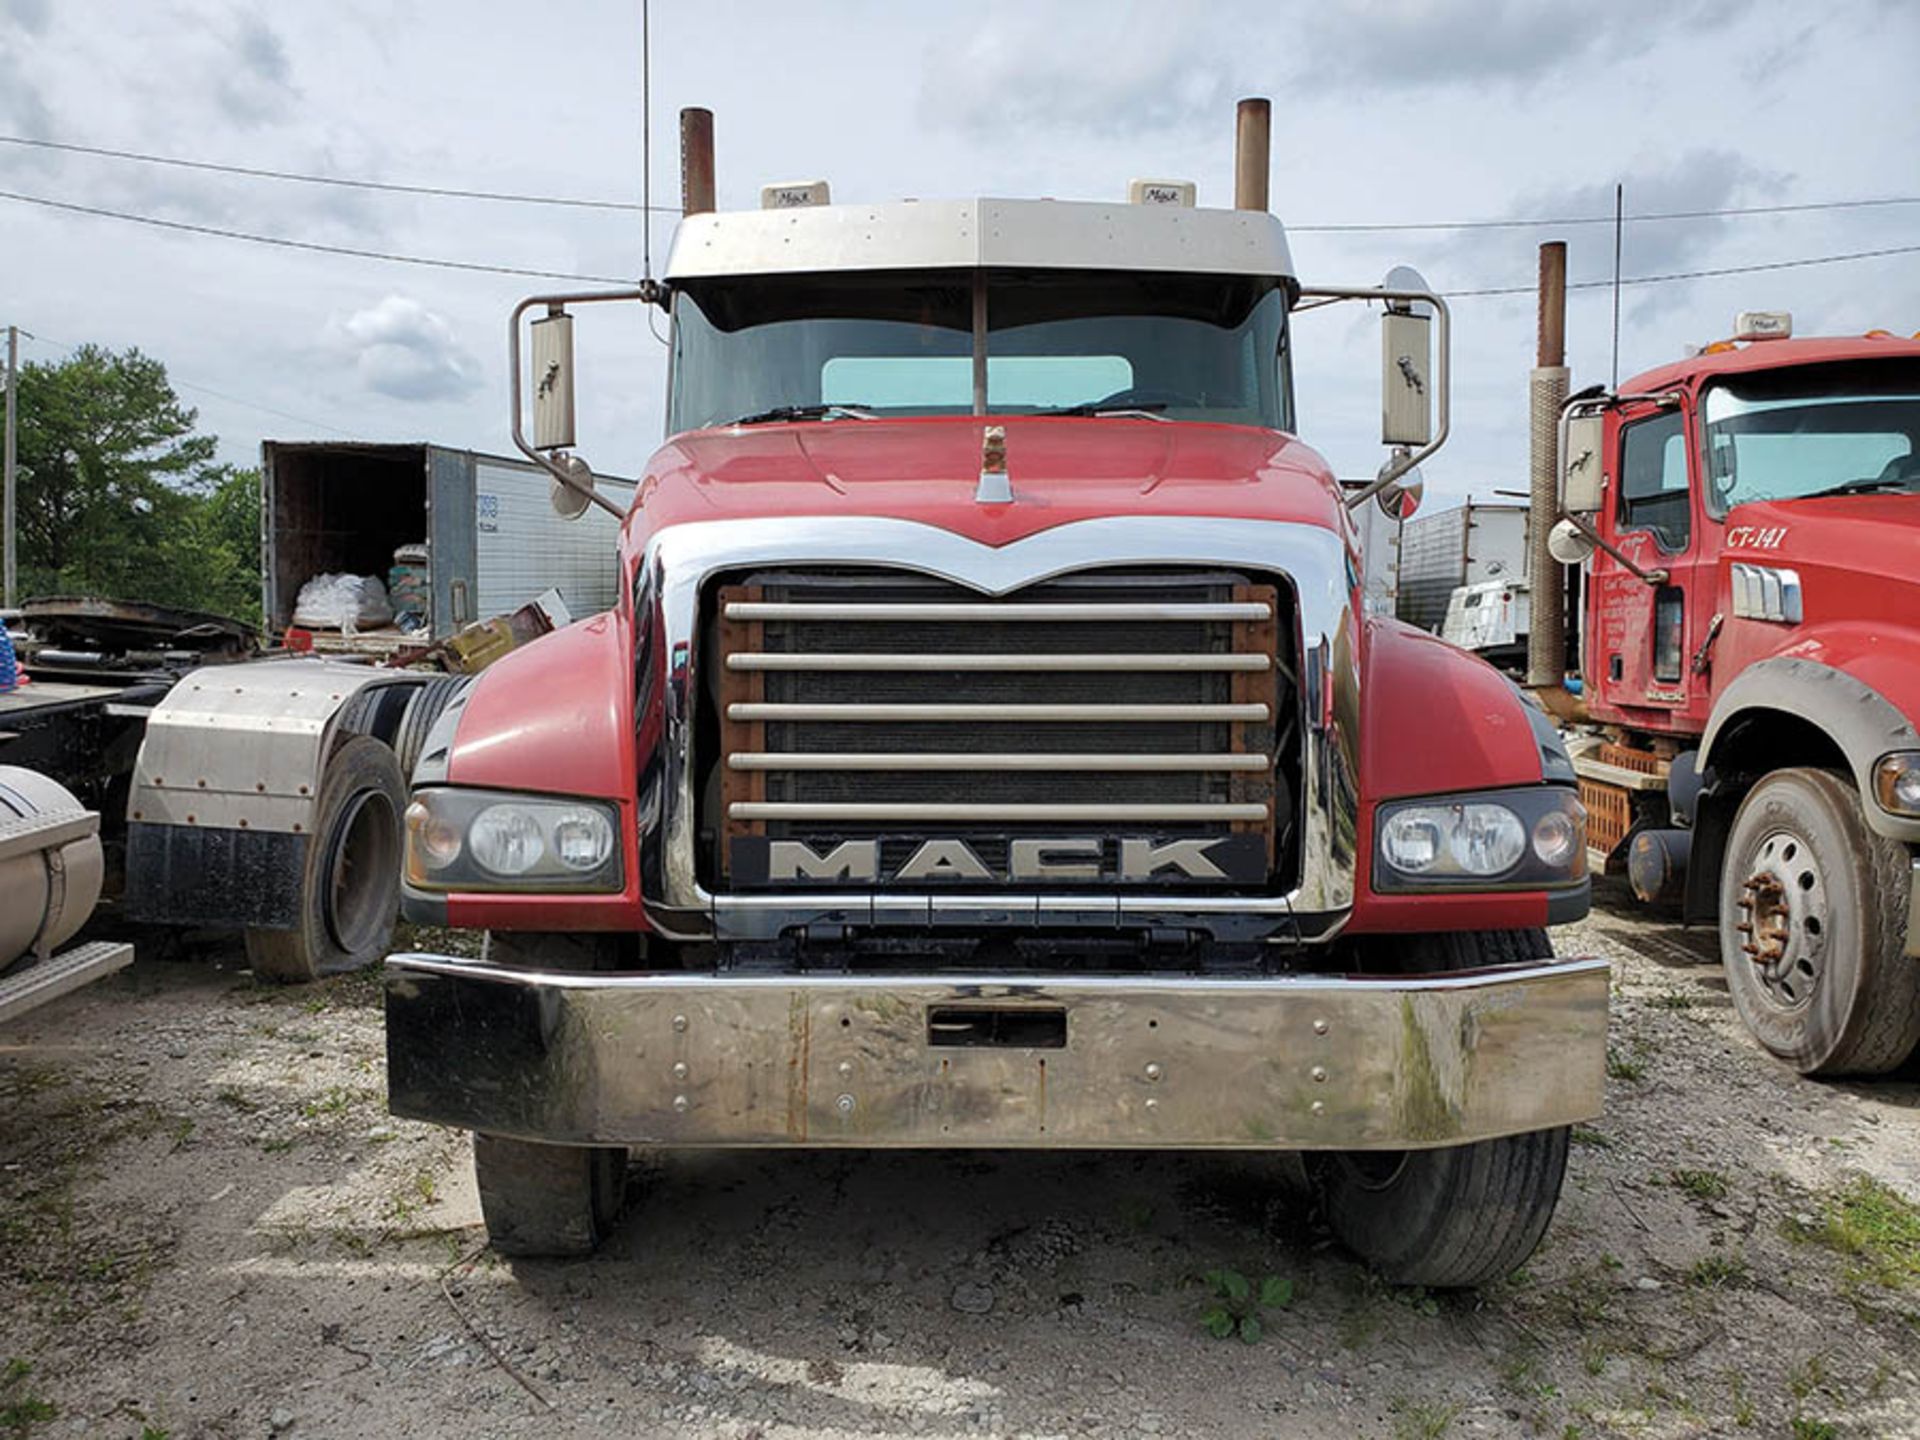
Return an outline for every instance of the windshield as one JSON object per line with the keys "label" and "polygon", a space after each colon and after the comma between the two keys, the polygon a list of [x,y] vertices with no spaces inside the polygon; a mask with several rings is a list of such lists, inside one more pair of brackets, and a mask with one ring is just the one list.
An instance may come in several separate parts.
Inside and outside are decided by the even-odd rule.
{"label": "windshield", "polygon": [[1891,493],[1920,491],[1920,365],[1906,361],[1867,361],[1793,368],[1732,377],[1714,383],[1706,392],[1704,404],[1706,466],[1712,511],[1722,515],[1730,506],[1753,501],[1805,498],[1828,493]]}
{"label": "windshield", "polygon": [[1277,279],[1232,276],[1063,271],[992,271],[977,279],[971,271],[850,273],[735,278],[695,283],[675,292],[671,433],[758,418],[831,418],[851,411],[887,416],[974,414],[975,300],[985,305],[986,414],[1020,414],[1136,410],[1170,419],[1211,421],[1292,430],[1292,401],[1286,349],[1288,296]]}

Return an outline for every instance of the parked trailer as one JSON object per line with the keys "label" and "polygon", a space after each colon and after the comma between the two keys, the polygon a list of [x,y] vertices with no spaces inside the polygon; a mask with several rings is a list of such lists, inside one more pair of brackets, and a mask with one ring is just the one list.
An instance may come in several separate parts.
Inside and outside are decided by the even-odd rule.
{"label": "parked trailer", "polygon": [[1398,618],[1429,632],[1439,633],[1455,589],[1491,581],[1526,580],[1528,521],[1525,506],[1481,503],[1468,499],[1462,506],[1410,518],[1403,527],[1398,554],[1396,598]]}
{"label": "parked trailer", "polygon": [[[613,605],[618,524],[602,511],[570,524],[552,512],[546,472],[524,461],[425,443],[303,442],[269,440],[262,444],[263,612],[270,633],[289,628],[302,586],[319,574],[344,573],[386,578],[398,547],[427,542],[431,577],[426,633],[377,630],[335,645],[333,637],[319,637],[320,647],[380,652],[449,636],[474,621],[512,612],[554,587],[575,615],[601,611]],[[596,476],[599,488],[623,508],[632,493],[632,481]]]}

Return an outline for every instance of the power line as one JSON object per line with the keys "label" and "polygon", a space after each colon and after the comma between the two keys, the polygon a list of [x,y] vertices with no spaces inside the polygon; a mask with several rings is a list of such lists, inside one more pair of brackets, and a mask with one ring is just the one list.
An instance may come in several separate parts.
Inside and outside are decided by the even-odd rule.
{"label": "power line", "polygon": [[383,252],[220,228],[96,207],[0,189],[0,198],[68,212],[115,219],[170,230],[320,253],[460,271],[621,285],[632,284],[632,277],[616,277],[553,271]]}
{"label": "power line", "polygon": [[200,171],[307,184],[404,194],[620,212],[639,212],[650,208],[657,213],[678,215],[677,207],[652,207],[632,202],[432,186],[303,173],[206,161],[18,136],[0,135],[0,143]]}
{"label": "power line", "polygon": [[[245,177],[391,193],[605,211],[680,215],[677,207],[607,199],[495,191],[391,182],[255,167],[13,135],[0,135],[0,143]],[[1292,233],[1359,233],[1523,229],[1613,224],[1615,216],[1603,215],[1404,222],[1361,222],[1288,225]],[[1626,223],[1685,221],[1912,205],[1920,204],[1920,196],[1895,196],[1642,213],[1623,216]]]}
{"label": "power line", "polygon": [[[1401,222],[1287,225],[1289,233],[1361,233],[1406,231],[1503,230],[1608,225],[1615,223],[1614,215],[1490,219],[1443,222]],[[1875,198],[1631,214],[1620,217],[1625,223],[1656,222],[1747,217],[1777,214],[1856,209],[1920,204],[1920,196]]]}
{"label": "power line", "polygon": [[[184,379],[169,367],[167,371],[167,380],[171,386],[200,392],[228,402],[345,437],[350,437],[355,433],[330,424],[281,410]],[[67,355],[75,354],[79,347],[44,336],[34,335],[22,328],[20,334],[48,348]]]}
{"label": "power line", "polygon": [[[0,198],[69,212],[109,218],[171,230],[318,253],[461,271],[622,285],[634,283],[628,278],[543,270],[376,251],[252,233],[159,218],[0,190]],[[1920,253],[1920,244],[1767,262],[1625,278],[1621,285],[1641,285],[1790,269]],[[1449,298],[1477,298],[1535,293],[1532,285],[1474,288],[1442,292]],[[1568,290],[1599,289],[1613,283],[1610,279],[1570,283]]]}
{"label": "power line", "polygon": [[[1772,262],[1757,263],[1624,278],[1619,283],[1624,286],[1644,285],[1743,274],[1776,271],[1919,253],[1920,245],[1908,245]],[[1534,285],[1520,285],[1459,290],[1442,292],[1446,299],[1536,294]],[[1606,288],[1614,284],[1612,279],[1568,283],[1568,290],[1586,290]]]}

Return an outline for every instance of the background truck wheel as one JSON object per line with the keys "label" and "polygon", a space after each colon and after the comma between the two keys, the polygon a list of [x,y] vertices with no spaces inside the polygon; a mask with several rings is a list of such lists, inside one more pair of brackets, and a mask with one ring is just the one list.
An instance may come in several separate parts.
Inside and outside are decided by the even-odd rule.
{"label": "background truck wheel", "polygon": [[[1562,1185],[1568,1148],[1568,1128],[1557,1128],[1433,1150],[1332,1152],[1308,1157],[1308,1171],[1336,1237],[1393,1282],[1437,1287],[1470,1287],[1503,1279],[1519,1267],[1536,1247],[1554,1211]],[[1553,954],[1545,931],[1465,932],[1363,941],[1362,960],[1374,969],[1426,973],[1538,959]]]}
{"label": "background truck wheel", "polygon": [[622,1208],[628,1153],[624,1148],[542,1144],[474,1133],[474,1157],[476,1182],[492,1249],[512,1257],[575,1257],[590,1254],[610,1233]]}
{"label": "background truck wheel", "polygon": [[1806,1075],[1878,1074],[1897,1068],[1920,1042],[1920,962],[1903,954],[1905,905],[1910,864],[1904,847],[1867,829],[1851,779],[1823,770],[1794,767],[1761,779],[1742,802],[1729,833],[1720,883],[1720,948],[1730,992],[1743,1022],[1767,1051]]}
{"label": "background truck wheel", "polygon": [[244,940],[250,966],[259,978],[296,983],[364,966],[382,958],[390,946],[397,913],[401,863],[401,822],[407,794],[397,759],[389,746],[368,736],[354,736],[336,750],[323,771],[301,890],[301,924],[290,930],[247,929]]}

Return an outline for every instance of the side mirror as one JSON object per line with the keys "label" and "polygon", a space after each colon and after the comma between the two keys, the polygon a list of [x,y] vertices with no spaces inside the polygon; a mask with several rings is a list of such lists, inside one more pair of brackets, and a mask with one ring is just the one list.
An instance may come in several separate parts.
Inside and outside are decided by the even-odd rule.
{"label": "side mirror", "polygon": [[1417,467],[1391,481],[1376,494],[1376,502],[1389,520],[1402,521],[1413,517],[1423,499],[1424,481]]}
{"label": "side mirror", "polygon": [[573,317],[555,306],[547,316],[531,324],[534,395],[533,406],[533,448],[544,451],[571,448],[576,442],[573,336]]}
{"label": "side mirror", "polygon": [[1561,519],[1550,529],[1547,544],[1550,555],[1559,564],[1570,567],[1582,564],[1594,553],[1597,547],[1590,535],[1570,519]]}
{"label": "side mirror", "polygon": [[1383,319],[1382,386],[1382,443],[1392,446],[1425,447],[1432,439],[1431,365],[1431,318],[1406,306],[1390,306]]}
{"label": "side mirror", "polygon": [[1590,514],[1601,510],[1603,503],[1604,459],[1604,415],[1596,413],[1575,415],[1566,422],[1562,457],[1562,504],[1565,511],[1578,514]]}

